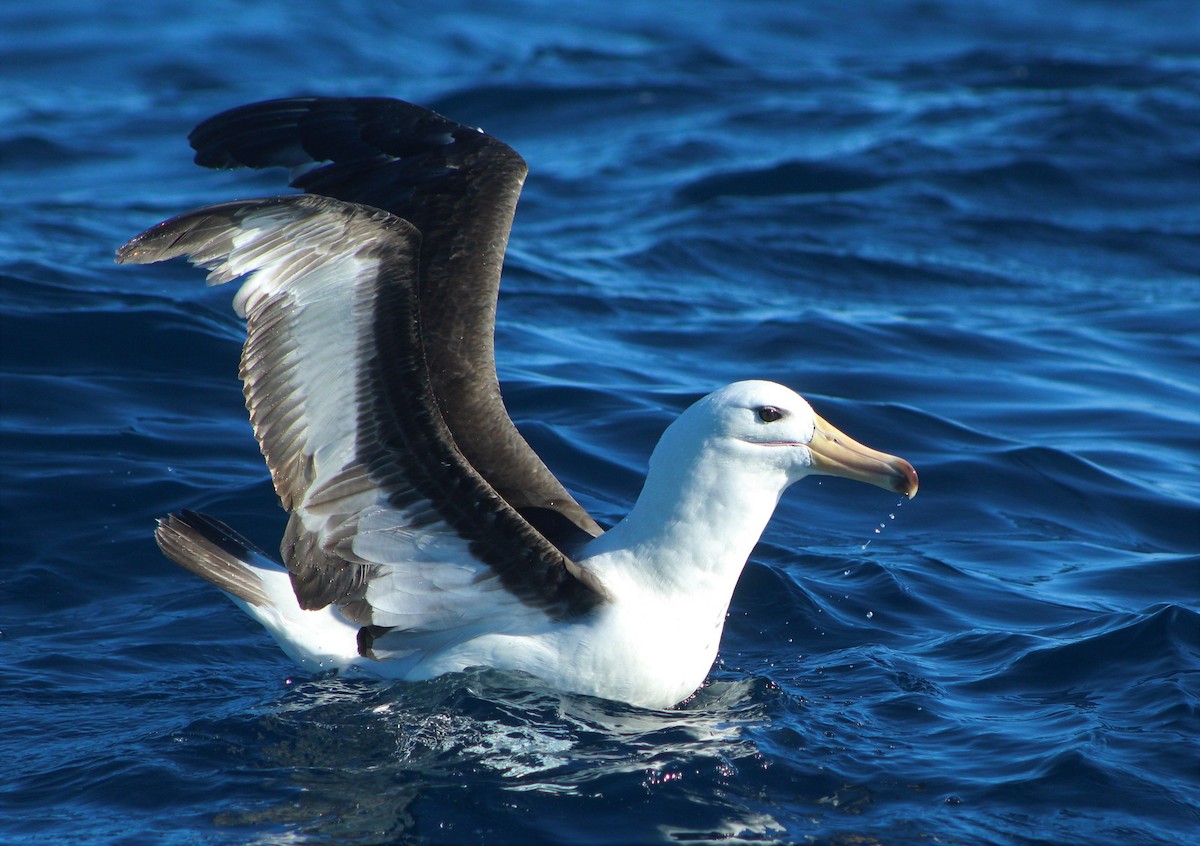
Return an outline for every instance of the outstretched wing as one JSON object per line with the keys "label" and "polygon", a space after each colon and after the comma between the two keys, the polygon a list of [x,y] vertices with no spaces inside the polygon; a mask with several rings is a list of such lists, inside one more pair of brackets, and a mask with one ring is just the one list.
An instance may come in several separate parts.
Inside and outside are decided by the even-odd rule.
{"label": "outstretched wing", "polygon": [[386,210],[413,225],[421,235],[417,282],[421,325],[433,394],[463,456],[512,507],[561,549],[569,550],[603,531],[548,470],[515,428],[504,406],[496,374],[493,343],[496,303],[502,263],[515,208],[527,169],[524,160],[508,146],[486,134],[416,105],[388,98],[294,98],[257,103],[229,110],[202,123],[189,135],[199,165],[216,168],[280,166],[303,170],[291,183],[306,192]]}
{"label": "outstretched wing", "polygon": [[461,600],[497,589],[496,601],[518,601],[558,619],[584,613],[603,600],[603,590],[524,518],[465,457],[448,428],[431,383],[423,340],[418,287],[419,234],[412,224],[384,211],[317,196],[295,196],[221,204],[173,218],[139,235],[117,252],[120,263],[149,263],[182,256],[209,270],[210,285],[246,276],[233,305],[248,323],[240,370],[250,415],[279,497],[291,516],[282,552],[302,608],[319,608],[333,603],[361,626],[431,631],[470,622],[473,607],[494,615],[495,605]]}

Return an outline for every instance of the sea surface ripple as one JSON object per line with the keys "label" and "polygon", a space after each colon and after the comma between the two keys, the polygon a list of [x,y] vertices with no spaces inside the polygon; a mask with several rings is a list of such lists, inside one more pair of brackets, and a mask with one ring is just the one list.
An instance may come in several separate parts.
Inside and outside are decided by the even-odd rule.
{"label": "sea surface ripple", "polygon": [[[1079,0],[640,3],[464,2],[453,8],[359,0],[117,4],[46,0],[0,8],[0,453],[4,465],[0,519],[0,842],[117,844],[809,842],[831,844],[1178,844],[1195,840],[1200,824],[1200,5],[1184,0],[1127,4]],[[154,517],[184,506],[216,514],[271,549],[284,523],[247,423],[235,372],[242,330],[221,290],[187,267],[116,268],[114,247],[162,218],[209,202],[283,192],[283,173],[206,172],[192,165],[184,137],[198,120],[244,102],[303,93],[396,96],[425,103],[509,141],[531,164],[508,256],[497,338],[501,376],[512,415],[551,467],[603,523],[619,519],[636,497],[650,450],[665,425],[693,399],[735,378],[774,378],[803,392],[824,416],[862,441],[909,458],[921,472],[921,496],[903,504],[864,486],[811,479],[788,492],[734,594],[720,658],[707,685],[681,708],[660,712],[531,691],[520,680],[482,671],[415,685],[304,677],[263,632],[216,591],[163,560],[150,538]]]}

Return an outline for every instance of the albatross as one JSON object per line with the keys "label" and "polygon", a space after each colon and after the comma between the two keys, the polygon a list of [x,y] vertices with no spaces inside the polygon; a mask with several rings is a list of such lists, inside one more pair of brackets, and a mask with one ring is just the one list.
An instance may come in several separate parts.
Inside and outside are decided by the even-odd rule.
{"label": "albatross", "polygon": [[152,263],[183,256],[208,271],[209,285],[241,280],[232,305],[248,329],[239,367],[247,409],[279,499],[289,518],[277,560],[213,517],[187,510],[159,519],[155,538],[168,558],[220,588],[269,631],[288,655],[306,669],[418,681],[477,667],[523,672],[554,688],[654,708],[673,707],[700,687],[714,663],[734,586],[785,489],[812,473],[848,477],[912,497],[919,483],[910,463],[862,445],[831,426],[791,389],[768,381],[738,381],[701,398],[666,428],[650,458],[644,486],[630,513],[606,531],[571,496],[520,435],[503,405],[492,343],[502,261],[527,164],[512,148],[486,133],[413,104],[387,98],[289,98],[241,106],[204,121],[189,136],[198,164],[213,168],[292,168],[296,194],[223,203],[176,216],[147,230],[118,249],[119,263]]}

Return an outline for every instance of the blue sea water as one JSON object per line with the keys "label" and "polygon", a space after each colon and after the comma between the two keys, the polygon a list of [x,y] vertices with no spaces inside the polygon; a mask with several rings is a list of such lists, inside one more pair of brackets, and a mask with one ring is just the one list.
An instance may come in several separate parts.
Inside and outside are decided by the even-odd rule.
{"label": "blue sea water", "polygon": [[[47,0],[0,5],[0,389],[3,468],[0,589],[0,844],[464,843],[1175,844],[1200,841],[1200,7],[1189,0],[985,0],[632,2],[378,3],[355,0],[127,4]],[[915,463],[923,485],[912,503],[861,485],[811,478],[788,492],[734,594],[720,658],[705,689],[678,709],[660,712],[531,690],[486,672],[410,685],[306,677],[223,595],[162,559],[151,539],[153,518],[184,506],[213,512],[270,549],[284,523],[247,423],[235,371],[242,330],[221,290],[185,266],[115,267],[114,247],[159,219],[209,202],[282,192],[283,173],[206,172],[192,165],[184,136],[199,119],[244,102],[302,93],[403,96],[490,131],[519,149],[531,166],[511,242],[496,341],[501,375],[512,416],[553,469],[603,523],[630,507],[657,434],[691,400],[735,378],[771,378],[794,386],[841,429]]]}

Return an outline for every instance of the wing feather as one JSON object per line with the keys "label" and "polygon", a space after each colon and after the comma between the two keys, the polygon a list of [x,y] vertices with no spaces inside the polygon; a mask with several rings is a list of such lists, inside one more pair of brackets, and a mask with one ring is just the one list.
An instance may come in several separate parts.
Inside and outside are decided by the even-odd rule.
{"label": "wing feather", "polygon": [[[495,371],[493,335],[501,267],[516,204],[527,171],[518,153],[493,137],[414,104],[386,98],[295,98],[254,103],[227,111],[201,123],[189,137],[199,164],[209,167],[304,168],[291,183],[306,192],[383,209],[413,224],[422,235],[418,273],[422,331],[432,387],[445,421],[462,454],[500,496],[565,552],[601,533],[601,529],[547,469],[512,424],[503,403]],[[264,242],[261,250],[274,250],[277,244]]]}
{"label": "wing feather", "polygon": [[281,502],[292,514],[280,549],[302,608],[338,605],[344,614],[375,633],[399,625],[427,632],[462,624],[474,614],[495,614],[495,604],[451,601],[453,594],[504,585],[509,601],[557,618],[585,613],[605,599],[602,589],[504,499],[462,455],[434,396],[422,339],[417,267],[420,236],[411,224],[383,211],[316,196],[296,196],[222,204],[173,218],[137,237],[119,251],[118,261],[146,263],[184,256],[207,269],[213,285],[245,276],[234,304],[248,323],[241,370],[251,421]]}

